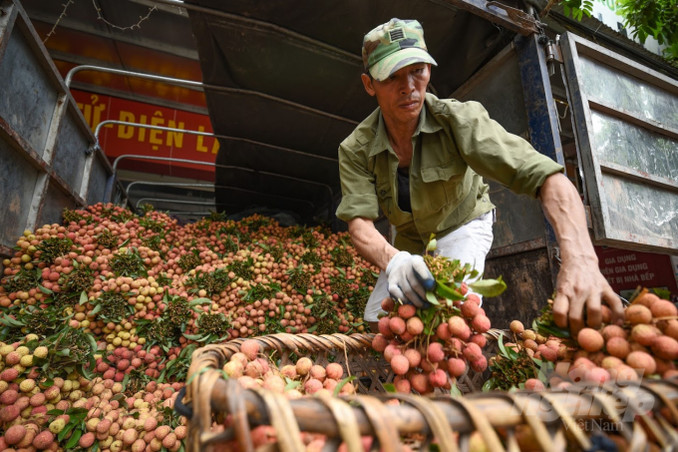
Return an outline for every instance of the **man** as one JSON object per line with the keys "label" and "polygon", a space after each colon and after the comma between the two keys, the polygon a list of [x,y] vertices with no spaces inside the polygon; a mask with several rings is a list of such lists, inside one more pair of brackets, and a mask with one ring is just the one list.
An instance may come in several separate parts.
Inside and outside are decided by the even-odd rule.
{"label": "man", "polygon": [[[624,318],[621,302],[599,270],[597,258],[588,233],[583,205],[575,187],[563,173],[562,166],[538,152],[525,140],[507,132],[489,116],[480,103],[441,99],[427,92],[431,65],[437,65],[427,50],[421,25],[415,20],[394,19],[365,34],[362,51],[365,72],[361,76],[366,92],[377,99],[378,107],[339,146],[339,164],[343,198],[337,209],[337,217],[347,222],[351,238],[359,253],[382,270],[366,308],[364,318],[374,327],[378,319],[381,300],[389,296],[417,306],[425,305],[425,292],[436,284],[421,255],[431,234],[437,237],[437,252],[470,264],[482,274],[492,239],[493,205],[483,178],[495,180],[517,193],[539,198],[561,249],[561,267],[558,275],[553,310],[555,323],[576,332],[587,324],[595,328],[601,324],[601,303],[610,305],[614,322]],[[379,207],[396,230],[394,244],[389,243],[372,223],[379,216]]]}

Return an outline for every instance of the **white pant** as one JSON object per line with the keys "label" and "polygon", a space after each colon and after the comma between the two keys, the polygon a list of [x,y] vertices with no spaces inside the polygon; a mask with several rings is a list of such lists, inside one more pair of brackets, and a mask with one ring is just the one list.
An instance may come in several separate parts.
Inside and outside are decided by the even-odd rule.
{"label": "white pant", "polygon": [[[483,275],[486,256],[492,246],[493,236],[494,211],[491,211],[465,224],[446,235],[437,239],[436,253],[449,258],[460,261],[461,265],[468,263],[478,272],[478,278]],[[379,314],[384,312],[381,308],[381,301],[385,298],[390,297],[388,290],[388,284],[385,272],[381,272],[365,308],[364,320],[370,322],[378,321]]]}

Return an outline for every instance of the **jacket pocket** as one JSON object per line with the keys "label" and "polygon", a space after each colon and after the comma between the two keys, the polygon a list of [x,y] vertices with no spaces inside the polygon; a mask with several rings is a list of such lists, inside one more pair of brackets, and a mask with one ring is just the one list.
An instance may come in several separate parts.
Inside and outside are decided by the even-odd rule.
{"label": "jacket pocket", "polygon": [[464,179],[467,169],[465,165],[453,164],[449,164],[444,166],[422,168],[421,172],[422,182],[422,193],[426,194],[425,199],[422,199],[423,203],[427,205],[427,210],[434,211],[438,211],[446,205],[448,205],[460,202],[464,192]]}

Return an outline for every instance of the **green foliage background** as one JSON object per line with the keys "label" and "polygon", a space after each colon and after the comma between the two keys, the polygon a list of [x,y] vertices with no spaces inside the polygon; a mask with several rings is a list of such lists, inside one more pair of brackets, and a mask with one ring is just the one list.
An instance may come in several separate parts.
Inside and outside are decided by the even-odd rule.
{"label": "green foliage background", "polygon": [[[632,37],[636,38],[643,44],[648,37],[653,37],[661,45],[665,45],[664,58],[673,66],[678,67],[678,0],[615,0],[618,7],[617,12],[624,18],[624,26],[632,31]],[[581,20],[584,15],[591,16],[594,0],[562,0],[564,12],[577,20]]]}

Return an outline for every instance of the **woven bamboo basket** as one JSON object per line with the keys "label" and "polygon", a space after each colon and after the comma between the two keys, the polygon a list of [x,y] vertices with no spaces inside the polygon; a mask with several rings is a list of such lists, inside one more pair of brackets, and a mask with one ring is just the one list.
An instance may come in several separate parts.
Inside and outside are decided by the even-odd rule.
{"label": "woven bamboo basket", "polygon": [[[255,338],[267,354],[275,354],[281,366],[301,356],[311,356],[316,364],[340,362],[356,379],[358,395],[330,397],[305,396],[295,399],[263,389],[244,389],[235,379],[225,379],[221,367],[239,348],[244,339],[206,346],[194,352],[188,375],[186,390],[178,402],[188,420],[188,435],[185,446],[188,451],[271,451],[294,452],[310,450],[310,445],[304,442],[304,432],[324,438],[322,451],[342,450],[356,452],[365,450],[365,438],[370,439],[370,450],[392,451],[425,450],[455,451],[462,450],[516,451],[525,450],[569,451],[618,450],[645,451],[650,445],[657,450],[678,450],[678,432],[675,427],[678,419],[678,381],[654,380],[632,385],[592,385],[575,384],[566,390],[499,392],[479,392],[484,377],[477,375],[468,375],[458,383],[467,391],[461,396],[439,393],[427,396],[388,393],[383,386],[394,379],[383,359],[371,350],[372,334],[342,335],[274,334]],[[262,425],[271,426],[276,436],[267,445],[255,449],[251,431]]]}

